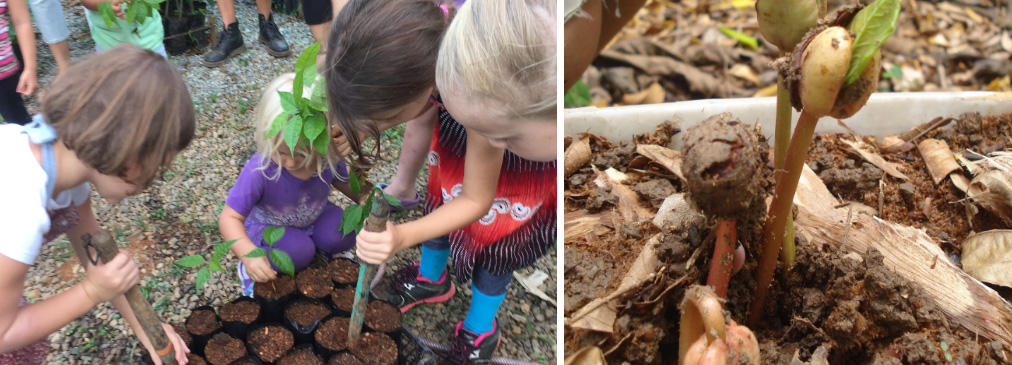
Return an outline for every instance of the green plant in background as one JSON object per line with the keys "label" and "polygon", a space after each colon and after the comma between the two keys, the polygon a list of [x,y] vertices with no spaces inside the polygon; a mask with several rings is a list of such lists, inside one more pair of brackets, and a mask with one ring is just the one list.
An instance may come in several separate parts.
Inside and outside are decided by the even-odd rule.
{"label": "green plant in background", "polygon": [[[153,16],[154,11],[159,10],[161,5],[165,0],[133,0],[128,2],[124,1],[121,6],[126,6],[125,16],[127,22],[131,23],[136,22],[143,24]],[[117,17],[112,7],[111,1],[105,1],[98,4],[97,9],[101,15],[106,26],[111,28],[117,24]]]}
{"label": "green plant in background", "polygon": [[575,83],[565,95],[564,102],[564,107],[579,107],[588,106],[591,102],[591,97],[588,85],[581,80]]}

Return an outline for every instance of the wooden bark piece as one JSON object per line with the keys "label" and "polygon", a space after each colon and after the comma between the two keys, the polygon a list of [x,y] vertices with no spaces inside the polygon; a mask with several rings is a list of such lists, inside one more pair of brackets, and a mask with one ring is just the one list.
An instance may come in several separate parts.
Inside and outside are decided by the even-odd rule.
{"label": "wooden bark piece", "polygon": [[936,186],[951,173],[961,169],[949,147],[945,141],[934,139],[925,139],[918,144],[918,148],[926,164]]}
{"label": "wooden bark piece", "polygon": [[881,156],[876,153],[867,151],[864,147],[868,145],[862,142],[855,142],[845,139],[841,139],[840,141],[848,146],[862,157],[866,161],[881,169],[888,174],[898,179],[905,180],[909,179],[906,175],[900,172],[897,168],[897,164],[885,161]]}
{"label": "wooden bark piece", "polygon": [[1012,307],[995,292],[958,268],[948,260],[934,258],[947,256],[922,230],[884,221],[876,217],[856,215],[850,220],[854,223],[847,231],[847,208],[834,208],[836,201],[815,173],[805,166],[794,201],[798,208],[795,224],[797,232],[811,242],[825,242],[862,254],[871,246],[883,253],[885,265],[898,275],[922,285],[927,295],[934,299],[949,321],[990,340],[1012,343]]}

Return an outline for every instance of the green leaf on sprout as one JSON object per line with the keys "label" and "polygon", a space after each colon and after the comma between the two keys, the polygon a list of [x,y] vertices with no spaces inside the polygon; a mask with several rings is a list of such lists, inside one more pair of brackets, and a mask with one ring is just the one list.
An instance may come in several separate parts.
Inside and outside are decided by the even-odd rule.
{"label": "green leaf on sprout", "polygon": [[364,227],[364,223],[370,214],[370,210],[365,207],[372,207],[373,194],[370,194],[368,199],[367,199],[366,203],[362,208],[359,213],[360,215],[357,220],[358,224],[356,228],[356,233],[359,233]]}
{"label": "green leaf on sprout", "polygon": [[291,92],[279,91],[280,99],[282,107],[285,112],[289,114],[293,114],[297,113],[299,109],[296,104],[295,97]]}
{"label": "green leaf on sprout", "polygon": [[196,287],[199,289],[203,287],[208,281],[210,276],[210,272],[208,268],[204,267],[199,270],[196,275]]}
{"label": "green leaf on sprout", "polygon": [[141,8],[138,6],[134,6],[131,4],[127,6],[126,17],[126,21],[131,23],[135,21],[137,19],[137,15],[138,11]]}
{"label": "green leaf on sprout", "polygon": [[326,101],[325,96],[326,90],[325,83],[318,79],[315,83],[315,87],[313,89],[310,97],[311,105],[315,110],[322,111],[327,111]]}
{"label": "green leaf on sprout", "polygon": [[166,1],[167,0],[144,0],[144,2],[151,6],[157,7],[157,5],[162,3]]}
{"label": "green leaf on sprout", "polygon": [[131,2],[128,6],[128,13],[131,8],[135,8],[136,15],[135,20],[141,24],[144,24],[146,20],[150,17],[150,8],[147,4],[142,1],[137,1],[135,2]]}
{"label": "green leaf on sprout", "polygon": [[349,175],[349,183],[352,190],[356,194],[360,192],[362,187],[360,182],[358,178],[353,169],[349,167],[348,171]]}
{"label": "green leaf on sprout", "polygon": [[206,262],[202,255],[197,254],[193,255],[190,255],[177,260],[175,264],[180,267],[189,268],[196,267],[205,263]]}
{"label": "green leaf on sprout", "polygon": [[292,115],[291,119],[289,120],[284,129],[284,141],[293,156],[299,141],[302,133],[303,121],[300,115]]}
{"label": "green leaf on sprout", "polygon": [[97,9],[101,15],[105,24],[106,24],[107,28],[112,28],[117,22],[116,20],[117,18],[113,9],[112,10],[111,2],[100,2],[97,7]]}
{"label": "green leaf on sprout", "polygon": [[395,197],[394,196],[383,193],[383,195],[385,199],[389,205],[397,207],[401,207],[402,205],[400,201]]}
{"label": "green leaf on sprout", "polygon": [[591,101],[591,98],[588,85],[581,80],[576,82],[565,95],[564,104],[567,107],[581,107],[589,105]]}
{"label": "green leaf on sprout", "polygon": [[305,122],[303,128],[303,132],[307,139],[311,141],[315,141],[318,135],[319,135],[324,131],[326,126],[326,122],[325,117],[321,114],[317,113],[310,116]]}
{"label": "green leaf on sprout", "polygon": [[952,355],[950,353],[946,352],[945,355],[946,360],[950,362],[952,361]]}
{"label": "green leaf on sprout", "polygon": [[282,238],[285,232],[285,228],[283,227],[278,228],[276,227],[269,226],[264,229],[262,235],[265,242],[268,246],[273,246],[276,242]]}
{"label": "green leaf on sprout", "polygon": [[754,50],[758,48],[758,43],[755,37],[750,36],[742,32],[723,26],[719,26],[719,30],[725,35]]}
{"label": "green leaf on sprout", "polygon": [[280,270],[284,273],[294,278],[294,265],[291,258],[287,253],[282,250],[278,249],[274,249],[269,252],[269,258],[272,263]]}
{"label": "green leaf on sprout", "polygon": [[943,351],[947,351],[948,347],[947,343],[945,341],[941,341],[940,344],[940,346]]}
{"label": "green leaf on sprout", "polygon": [[283,129],[288,118],[288,114],[283,112],[276,117],[272,123],[270,128],[266,136],[268,138],[272,138],[276,135]]}
{"label": "green leaf on sprout", "polygon": [[295,67],[297,75],[301,71],[302,80],[298,80],[299,82],[307,87],[311,87],[313,84],[317,74],[316,69],[316,63],[319,51],[321,46],[320,42],[315,42],[304,50],[300,55],[296,62]]}
{"label": "green leaf on sprout", "polygon": [[322,155],[326,155],[328,151],[330,140],[328,133],[320,133],[314,141],[313,146],[316,150],[316,151]]}
{"label": "green leaf on sprout", "polygon": [[345,236],[352,232],[356,232],[362,224],[361,213],[365,208],[363,206],[355,204],[347,207],[342,215],[342,221],[340,225],[340,229]]}
{"label": "green leaf on sprout", "polygon": [[864,8],[855,15],[849,27],[849,31],[855,35],[850,66],[844,80],[844,86],[848,86],[857,80],[867,65],[884,43],[894,32],[899,16],[901,5],[901,0],[877,0]]}
{"label": "green leaf on sprout", "polygon": [[220,243],[214,247],[213,255],[212,256],[212,260],[219,260],[226,255],[231,246],[238,240],[236,239]]}
{"label": "green leaf on sprout", "polygon": [[220,272],[224,271],[224,269],[221,264],[219,260],[212,260],[208,262],[210,269],[213,272]]}
{"label": "green leaf on sprout", "polygon": [[256,258],[263,257],[267,255],[267,251],[265,249],[261,248],[256,248],[250,252],[243,256],[243,257],[250,258]]}

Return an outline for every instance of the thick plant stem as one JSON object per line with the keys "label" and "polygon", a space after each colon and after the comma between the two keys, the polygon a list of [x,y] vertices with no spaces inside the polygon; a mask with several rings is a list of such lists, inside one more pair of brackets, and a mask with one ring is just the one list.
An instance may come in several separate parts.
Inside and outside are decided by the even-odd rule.
{"label": "thick plant stem", "polygon": [[775,270],[778,255],[784,235],[788,214],[791,210],[793,200],[818,118],[803,110],[799,119],[788,150],[783,172],[778,174],[777,184],[764,229],[762,239],[762,249],[756,273],[757,286],[755,290],[748,314],[748,323],[753,326],[761,314]]}
{"label": "thick plant stem", "polygon": [[726,298],[728,285],[731,274],[734,257],[734,253],[736,246],[736,218],[720,219],[718,222],[715,247],[713,257],[711,261],[707,281],[707,285],[713,287],[717,296],[723,299]]}
{"label": "thick plant stem", "polygon": [[[786,86],[783,76],[778,76],[776,120],[774,152],[775,170],[779,173],[783,168],[787,150],[789,148],[791,136],[790,131],[792,115],[789,91]],[[787,219],[786,236],[782,242],[782,247],[780,256],[785,265],[789,271],[793,265],[795,258],[793,219],[793,213],[789,213]],[[780,57],[785,56],[785,52],[781,51]]]}

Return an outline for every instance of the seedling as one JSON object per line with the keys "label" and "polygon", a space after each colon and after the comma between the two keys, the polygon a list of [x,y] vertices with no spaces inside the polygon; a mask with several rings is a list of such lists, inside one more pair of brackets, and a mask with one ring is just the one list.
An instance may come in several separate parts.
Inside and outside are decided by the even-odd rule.
{"label": "seedling", "polygon": [[[322,82],[312,88],[316,78],[316,62],[320,47],[320,43],[316,42],[301,53],[295,64],[296,70],[291,92],[279,91],[283,112],[275,118],[267,135],[269,139],[282,132],[284,141],[294,155],[295,148],[301,143],[306,143],[322,155],[327,155],[330,144],[330,136],[327,132],[327,122],[324,113],[327,109],[325,101],[325,88]],[[310,87],[313,91],[308,97],[304,97],[304,87]]]}
{"label": "seedling", "polygon": [[948,346],[946,342],[945,341],[941,341],[940,343],[940,347],[942,350],[947,361],[951,362],[952,360],[952,356],[948,351]]}
{"label": "seedling", "polygon": [[198,291],[206,284],[210,277],[210,272],[220,272],[225,270],[221,264],[221,260],[227,253],[232,244],[237,240],[230,240],[232,241],[223,242],[215,245],[211,260],[207,262],[202,255],[198,254],[190,255],[177,260],[175,264],[180,267],[187,268],[192,268],[200,266],[207,265],[199,269],[196,275],[196,281],[195,285]]}
{"label": "seedling", "polygon": [[681,306],[681,313],[679,334],[679,362],[684,365],[737,363],[759,364],[759,346],[756,338],[749,328],[738,325],[732,320],[727,324],[719,299],[709,287],[694,285],[686,290]]}
{"label": "seedling", "polygon": [[[127,2],[125,1],[121,3],[126,6],[125,20],[130,23],[137,22],[143,25],[147,20],[153,16],[154,12],[160,9],[160,4],[166,0],[134,0]],[[117,24],[117,17],[112,7],[111,1],[105,1],[98,4],[97,9],[101,15],[106,26],[111,28]]]}
{"label": "seedling", "polygon": [[[373,186],[366,195],[369,196],[362,205],[353,205],[349,206],[343,211],[341,223],[339,228],[345,236],[353,232],[357,233],[361,231],[364,226],[364,223],[370,212],[366,207],[371,207],[374,196],[378,193],[382,195],[388,204],[399,207],[402,206],[400,202],[396,197],[386,194],[377,186]],[[351,187],[354,193],[359,193],[362,187],[360,180],[353,169],[349,169],[349,178]]]}
{"label": "seedling", "polygon": [[862,108],[876,88],[880,72],[880,59],[879,48],[894,31],[900,10],[900,0],[878,0],[850,17],[845,11],[828,25],[814,28],[796,46],[782,71],[790,86],[792,104],[802,111],[786,155],[783,170],[778,169],[775,175],[777,184],[764,227],[759,265],[756,272],[757,285],[748,314],[748,323],[756,323],[763,307],[774,272],[778,254],[784,239],[787,222],[794,197],[818,119],[829,116],[839,119],[848,118]]}
{"label": "seedling", "polygon": [[[243,256],[249,258],[256,258],[268,256],[269,261],[275,265],[282,272],[294,278],[294,265],[289,255],[282,250],[271,249],[269,252],[263,248],[257,248]],[[273,248],[274,244],[284,236],[285,228],[266,227],[263,232],[263,238],[267,246]]]}

